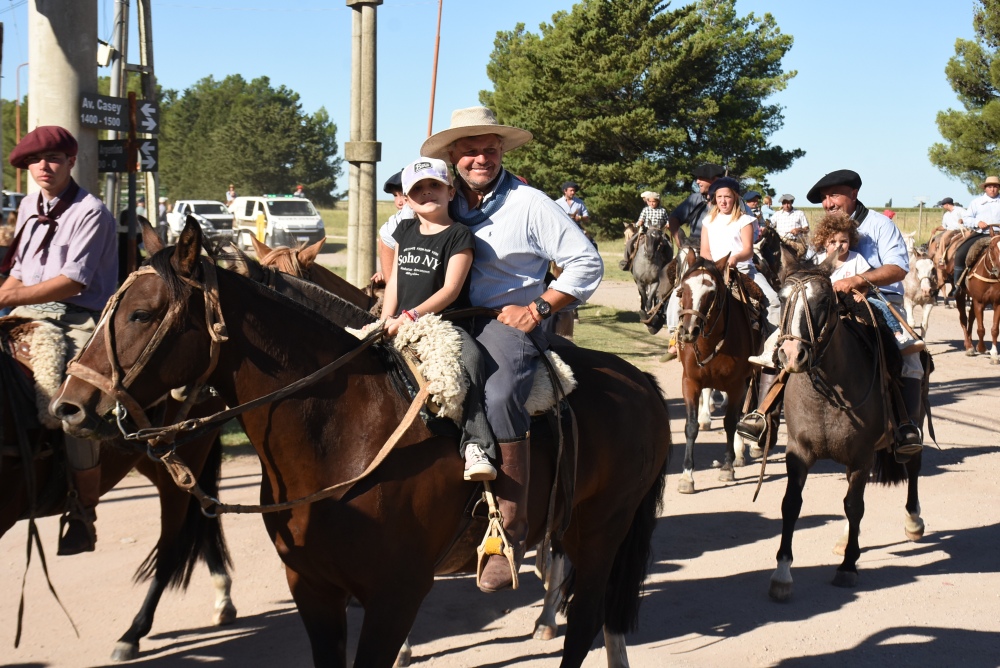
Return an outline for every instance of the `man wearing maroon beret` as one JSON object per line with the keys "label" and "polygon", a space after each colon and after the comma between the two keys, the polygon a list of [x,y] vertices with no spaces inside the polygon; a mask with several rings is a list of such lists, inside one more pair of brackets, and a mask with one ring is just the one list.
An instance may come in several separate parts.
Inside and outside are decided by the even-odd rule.
{"label": "man wearing maroon beret", "polygon": [[[64,331],[68,360],[87,343],[94,330],[103,308],[117,288],[118,250],[115,219],[101,201],[80,187],[71,176],[78,148],[76,139],[66,129],[56,126],[40,126],[23,138],[11,152],[9,160],[13,166],[28,170],[41,191],[23,197],[18,212],[15,236],[0,267],[0,273],[10,274],[0,288],[0,308],[13,308],[11,315],[50,322]],[[96,534],[94,523],[100,483],[99,442],[66,436],[66,450],[77,495],[71,495],[67,511],[62,519],[58,554],[63,555],[95,550]]]}

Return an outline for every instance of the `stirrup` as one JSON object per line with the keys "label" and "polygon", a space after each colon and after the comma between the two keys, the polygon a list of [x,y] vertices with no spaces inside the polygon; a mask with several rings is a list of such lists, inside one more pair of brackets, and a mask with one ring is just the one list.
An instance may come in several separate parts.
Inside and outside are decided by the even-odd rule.
{"label": "stirrup", "polygon": [[763,413],[756,409],[743,416],[736,426],[736,432],[745,440],[751,441],[759,444],[760,439],[763,435],[767,425],[767,420]]}
{"label": "stirrup", "polygon": [[486,533],[481,544],[477,548],[477,566],[476,585],[480,586],[483,570],[490,556],[497,555],[505,557],[509,563],[512,579],[511,589],[517,589],[519,585],[518,572],[513,545],[503,527],[503,517],[496,503],[495,496],[488,481],[484,481],[484,496],[487,502],[489,522]]}

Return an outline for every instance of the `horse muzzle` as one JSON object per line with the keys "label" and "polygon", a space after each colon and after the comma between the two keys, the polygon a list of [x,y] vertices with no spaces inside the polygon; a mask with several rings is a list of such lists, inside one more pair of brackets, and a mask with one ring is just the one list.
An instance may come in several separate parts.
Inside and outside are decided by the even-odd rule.
{"label": "horse muzzle", "polygon": [[811,365],[812,352],[809,347],[798,341],[785,341],[780,346],[778,350],[778,358],[780,365],[790,373],[800,373],[808,371]]}

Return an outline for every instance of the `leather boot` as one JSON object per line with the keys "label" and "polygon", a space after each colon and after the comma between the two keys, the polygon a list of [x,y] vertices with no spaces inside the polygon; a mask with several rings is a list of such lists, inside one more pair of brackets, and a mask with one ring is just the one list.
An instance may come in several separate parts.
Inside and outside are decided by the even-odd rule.
{"label": "leather boot", "polygon": [[899,413],[899,425],[897,429],[894,451],[894,456],[899,463],[906,463],[913,456],[921,452],[922,448],[922,434],[917,421],[919,420],[922,397],[922,379],[902,378],[901,396],[903,405]]}
{"label": "leather boot", "polygon": [[[501,458],[499,474],[492,485],[503,520],[504,529],[514,549],[515,568],[519,568],[521,560],[525,552],[525,543],[528,532],[528,521],[527,508],[530,468],[530,450],[529,439],[519,441],[499,444]],[[490,593],[512,586],[512,578],[510,564],[504,555],[491,555],[483,569],[479,586],[482,591]]]}
{"label": "leather boot", "polygon": [[65,556],[94,551],[96,543],[96,513],[95,509],[100,496],[101,468],[99,464],[91,468],[82,470],[72,470],[73,487],[68,498],[68,509],[60,519],[60,531],[57,555]]}
{"label": "leather boot", "polygon": [[757,408],[743,416],[736,426],[737,433],[746,441],[757,444],[758,447],[763,448],[761,440],[767,425],[766,414],[772,411],[773,406],[778,405],[778,400],[771,401],[771,405],[765,405],[765,400],[780,374],[765,368],[761,370],[757,403]]}

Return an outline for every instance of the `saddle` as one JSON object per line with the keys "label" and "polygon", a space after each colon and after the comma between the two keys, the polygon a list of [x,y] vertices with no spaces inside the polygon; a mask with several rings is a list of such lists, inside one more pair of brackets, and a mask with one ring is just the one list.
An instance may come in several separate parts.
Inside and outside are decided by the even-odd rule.
{"label": "saddle", "polygon": [[67,347],[63,331],[58,327],[43,320],[32,320],[20,317],[8,316],[0,318],[0,336],[3,340],[4,352],[16,361],[26,384],[33,385],[37,422],[48,429],[61,429],[61,422],[48,413],[48,406],[64,379]]}
{"label": "saddle", "polygon": [[972,244],[966,256],[966,264],[967,272],[976,265],[979,260],[990,244],[990,237],[986,235],[979,235],[981,238],[975,240]]}
{"label": "saddle", "polygon": [[[419,388],[427,387],[430,393],[427,409],[432,415],[449,419],[457,423],[461,421],[464,401],[468,388],[465,374],[460,363],[462,340],[454,325],[436,314],[420,316],[418,321],[403,323],[393,341],[394,347],[401,355]],[[548,369],[543,363],[536,372],[531,390],[525,406],[531,416],[537,416],[548,412],[556,406],[556,395]],[[566,396],[576,388],[577,383],[571,370],[553,350],[547,350],[545,354],[558,379],[562,396]],[[347,331],[361,338],[381,324],[377,321],[358,330],[347,327]]]}

